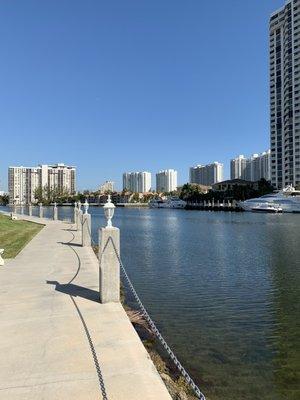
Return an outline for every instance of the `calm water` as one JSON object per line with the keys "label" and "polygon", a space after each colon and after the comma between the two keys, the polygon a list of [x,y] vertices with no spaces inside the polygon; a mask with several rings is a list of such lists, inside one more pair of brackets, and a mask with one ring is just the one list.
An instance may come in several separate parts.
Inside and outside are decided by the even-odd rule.
{"label": "calm water", "polygon": [[[279,215],[173,210],[125,209],[117,208],[113,223],[121,229],[121,255],[127,271],[141,298],[177,356],[193,375],[209,399],[227,400],[240,399],[300,400],[300,293],[300,215],[290,214]],[[92,208],[92,232],[96,240],[98,227],[104,224],[102,208]],[[71,208],[59,208],[60,218],[70,216]]]}

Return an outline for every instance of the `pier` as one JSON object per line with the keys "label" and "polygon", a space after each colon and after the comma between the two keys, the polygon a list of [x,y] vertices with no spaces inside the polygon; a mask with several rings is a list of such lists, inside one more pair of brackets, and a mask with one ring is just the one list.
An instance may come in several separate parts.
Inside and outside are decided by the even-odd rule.
{"label": "pier", "polygon": [[195,210],[216,211],[227,211],[240,212],[244,210],[242,208],[238,206],[236,201],[226,201],[222,202],[218,201],[206,201],[197,203],[188,202],[185,208],[188,210]]}

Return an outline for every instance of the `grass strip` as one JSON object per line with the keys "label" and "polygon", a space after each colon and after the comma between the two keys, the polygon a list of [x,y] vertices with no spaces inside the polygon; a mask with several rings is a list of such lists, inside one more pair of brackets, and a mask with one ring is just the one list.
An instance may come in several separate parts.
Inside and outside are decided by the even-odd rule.
{"label": "grass strip", "polygon": [[20,220],[12,220],[8,217],[0,214],[0,248],[4,248],[3,259],[13,258],[17,255],[44,226],[44,225],[26,221]]}

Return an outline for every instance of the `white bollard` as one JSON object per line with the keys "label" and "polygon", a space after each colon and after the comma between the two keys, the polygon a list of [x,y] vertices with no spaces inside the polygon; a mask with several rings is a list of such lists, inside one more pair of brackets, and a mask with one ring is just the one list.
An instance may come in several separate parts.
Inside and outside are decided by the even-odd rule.
{"label": "white bollard", "polygon": [[43,207],[41,202],[39,205],[39,217],[42,218],[43,218]]}
{"label": "white bollard", "polygon": [[4,254],[4,249],[0,249],[0,266],[3,266],[4,265],[4,261],[2,257],[3,252]]}
{"label": "white bollard", "polygon": [[82,230],[82,210],[79,209],[77,215],[77,230],[81,232]]}
{"label": "white bollard", "polygon": [[53,220],[57,220],[58,218],[58,213],[57,204],[55,201],[53,209]]}
{"label": "white bollard", "polygon": [[120,301],[120,266],[117,254],[120,255],[120,232],[118,228],[112,227],[108,227],[99,229],[99,266],[100,272],[99,276],[100,300],[101,303],[118,302]]}
{"label": "white bollard", "polygon": [[74,205],[74,214],[73,221],[76,226],[77,226],[77,213],[78,211],[77,206],[77,202],[75,202]]}
{"label": "white bollard", "polygon": [[82,219],[82,245],[83,247],[87,246],[91,246],[91,215],[89,214],[83,214]]}
{"label": "white bollard", "polygon": [[100,303],[119,302],[120,300],[120,264],[119,260],[120,256],[120,233],[119,229],[112,226],[112,219],[115,207],[111,200],[109,194],[107,203],[103,207],[106,219],[107,219],[107,227],[99,229],[99,277],[100,299]]}

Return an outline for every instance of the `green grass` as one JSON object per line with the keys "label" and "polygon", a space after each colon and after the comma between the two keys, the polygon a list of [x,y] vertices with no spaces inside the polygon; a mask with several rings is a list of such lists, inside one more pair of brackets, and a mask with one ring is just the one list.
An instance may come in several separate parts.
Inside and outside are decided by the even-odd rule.
{"label": "green grass", "polygon": [[43,225],[30,222],[26,221],[16,220],[12,220],[8,217],[0,214],[0,248],[4,248],[4,254],[1,256],[4,258],[14,258],[25,246],[43,227]]}

